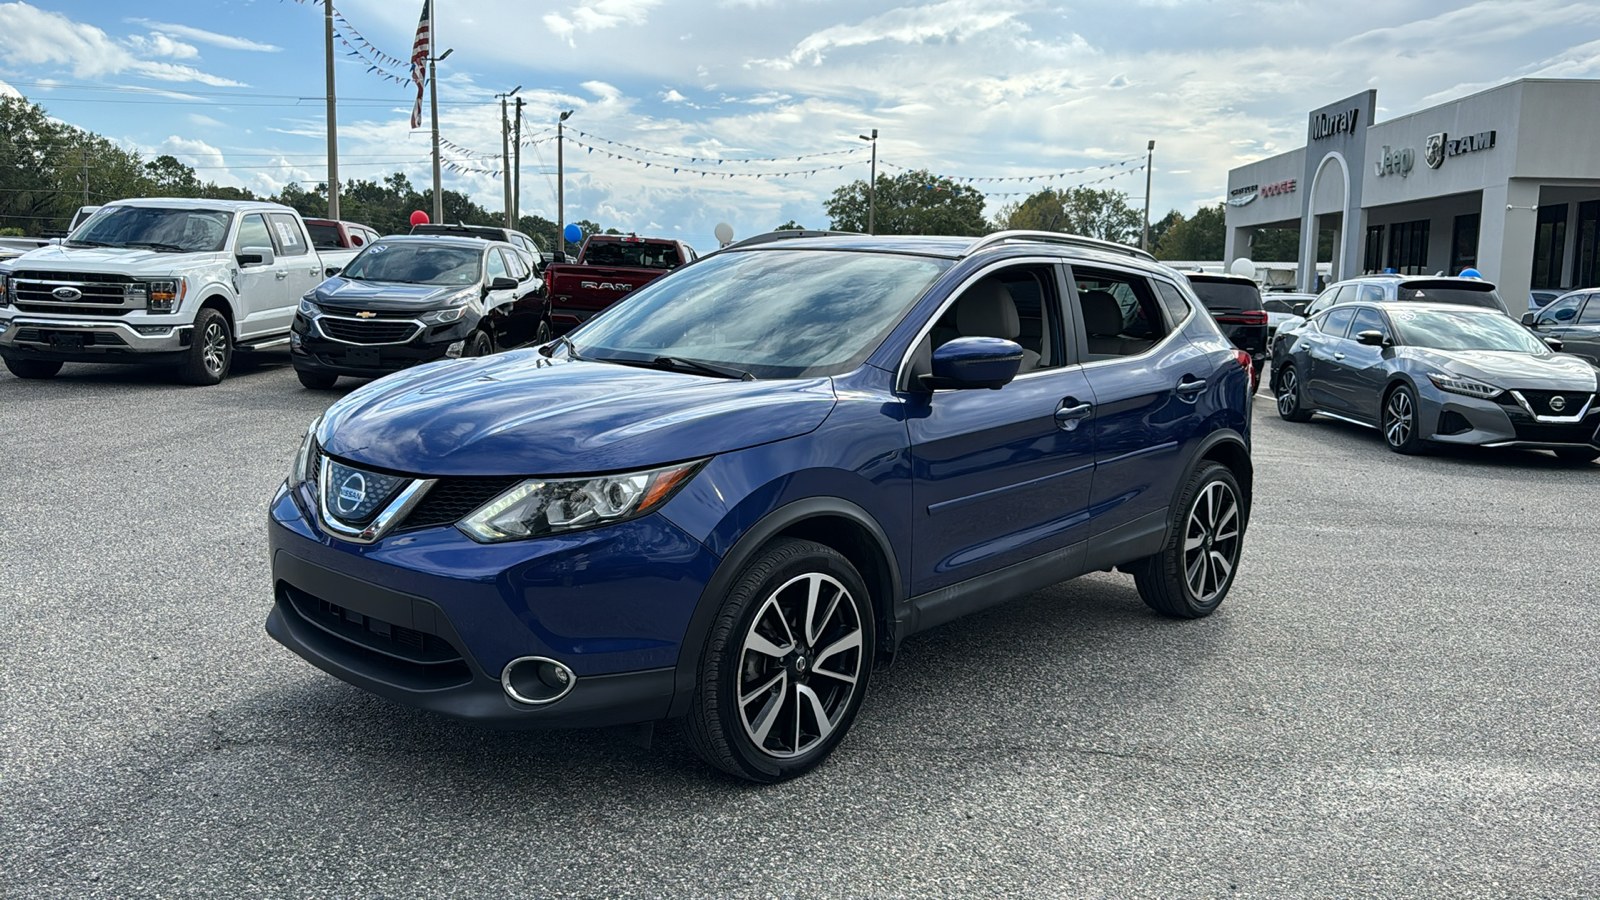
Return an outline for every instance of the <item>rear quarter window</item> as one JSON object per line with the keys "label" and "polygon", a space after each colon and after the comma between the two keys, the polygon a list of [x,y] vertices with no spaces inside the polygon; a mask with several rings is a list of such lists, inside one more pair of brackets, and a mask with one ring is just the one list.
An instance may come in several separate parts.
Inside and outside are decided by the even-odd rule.
{"label": "rear quarter window", "polygon": [[1229,281],[1191,280],[1191,288],[1208,310],[1217,311],[1258,310],[1263,309],[1259,290],[1255,285]]}

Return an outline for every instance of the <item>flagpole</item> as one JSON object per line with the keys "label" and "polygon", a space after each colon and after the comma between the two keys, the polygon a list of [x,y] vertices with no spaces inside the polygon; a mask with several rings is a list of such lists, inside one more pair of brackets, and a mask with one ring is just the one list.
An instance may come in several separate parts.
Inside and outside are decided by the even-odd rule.
{"label": "flagpole", "polygon": [[433,218],[433,222],[443,222],[443,203],[442,199],[440,145],[437,98],[436,67],[438,59],[435,54],[437,44],[436,35],[436,8],[437,0],[429,0],[429,67],[430,113],[432,129]]}
{"label": "flagpole", "polygon": [[325,14],[326,105],[328,202],[328,218],[336,220],[340,219],[338,160],[337,155],[337,130],[333,38],[333,8],[330,0],[324,0]]}

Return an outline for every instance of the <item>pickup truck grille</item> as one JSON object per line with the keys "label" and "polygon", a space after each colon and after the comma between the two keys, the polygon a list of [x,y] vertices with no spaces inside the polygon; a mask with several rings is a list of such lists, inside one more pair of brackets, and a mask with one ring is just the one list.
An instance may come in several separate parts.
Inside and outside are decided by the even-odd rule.
{"label": "pickup truck grille", "polygon": [[[47,304],[58,307],[64,304],[103,304],[121,306],[124,302],[124,287],[135,279],[123,275],[96,273],[53,272],[30,270],[20,270],[11,274],[11,284],[16,303]],[[79,297],[58,298],[53,292],[60,288],[71,288],[79,292]]]}
{"label": "pickup truck grille", "polygon": [[422,327],[413,321],[375,320],[361,321],[322,316],[317,319],[319,329],[330,338],[347,343],[369,345],[406,343],[420,331]]}

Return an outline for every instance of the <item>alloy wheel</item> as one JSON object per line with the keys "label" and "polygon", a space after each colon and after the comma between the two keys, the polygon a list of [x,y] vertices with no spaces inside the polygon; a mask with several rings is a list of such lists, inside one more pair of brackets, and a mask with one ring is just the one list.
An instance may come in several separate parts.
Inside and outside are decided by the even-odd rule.
{"label": "alloy wheel", "polygon": [[1284,370],[1279,378],[1279,388],[1276,400],[1279,413],[1283,416],[1288,416],[1295,412],[1298,400],[1297,389],[1297,377],[1293,368]]}
{"label": "alloy wheel", "polygon": [[1403,447],[1410,438],[1414,423],[1414,409],[1409,392],[1402,388],[1392,392],[1385,406],[1385,421],[1384,434],[1390,445],[1396,447]]}
{"label": "alloy wheel", "polygon": [[202,358],[207,371],[214,375],[219,375],[223,371],[226,360],[227,346],[227,333],[220,322],[213,321],[207,325],[202,340]]}
{"label": "alloy wheel", "polygon": [[1202,603],[1209,603],[1226,589],[1237,562],[1240,549],[1240,509],[1237,497],[1231,488],[1222,481],[1211,481],[1201,489],[1191,508],[1185,533],[1184,552],[1185,579],[1193,595]]}
{"label": "alloy wheel", "polygon": [[736,703],[746,735],[763,754],[782,759],[798,757],[828,738],[840,724],[858,687],[863,659],[863,631],[856,604],[842,583],[827,574],[812,571],[784,582],[760,604],[741,645]]}

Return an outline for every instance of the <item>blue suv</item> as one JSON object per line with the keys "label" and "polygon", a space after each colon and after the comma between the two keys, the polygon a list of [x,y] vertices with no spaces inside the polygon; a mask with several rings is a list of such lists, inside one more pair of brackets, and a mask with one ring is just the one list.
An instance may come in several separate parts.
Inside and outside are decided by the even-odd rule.
{"label": "blue suv", "polygon": [[266,629],[277,640],[333,676],[402,703],[504,728],[539,728],[683,720],[688,743],[711,764],[751,780],[773,782],[813,768],[841,741],[861,705],[873,667],[915,632],[1086,572],[1121,568],[1153,609],[1173,617],[1205,617],[1224,599],[1235,577],[1250,508],[1250,360],[1223,337],[1182,276],[1129,247],[1060,235],[1008,231],[983,238],[762,235],[704,258],[659,280],[555,343],[491,357],[429,364],[378,380],[342,398],[311,426],[269,513],[275,602]]}

